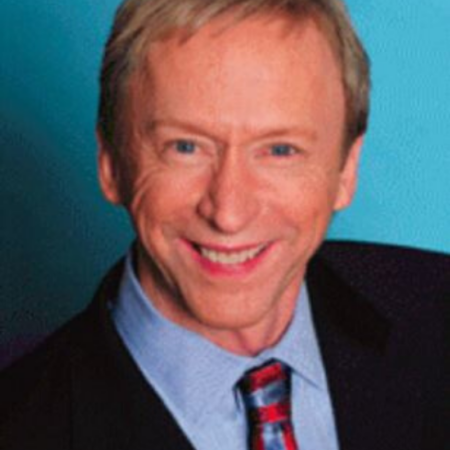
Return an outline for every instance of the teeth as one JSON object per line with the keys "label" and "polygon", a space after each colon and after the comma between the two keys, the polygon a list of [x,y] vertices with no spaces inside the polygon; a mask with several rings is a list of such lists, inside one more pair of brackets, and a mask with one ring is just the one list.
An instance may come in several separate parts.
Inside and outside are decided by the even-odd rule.
{"label": "teeth", "polygon": [[201,255],[212,262],[227,265],[241,264],[257,256],[266,245],[262,245],[256,248],[237,252],[229,252],[225,253],[212,250],[202,247],[200,247],[200,251]]}

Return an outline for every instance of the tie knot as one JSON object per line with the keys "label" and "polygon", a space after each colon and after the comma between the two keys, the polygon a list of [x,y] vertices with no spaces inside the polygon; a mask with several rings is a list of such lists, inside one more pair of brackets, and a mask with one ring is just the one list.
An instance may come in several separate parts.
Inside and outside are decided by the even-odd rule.
{"label": "tie knot", "polygon": [[246,372],[239,383],[239,389],[241,390],[250,422],[254,425],[264,426],[268,424],[281,423],[290,420],[290,369],[281,362],[275,360],[272,360],[259,367]]}

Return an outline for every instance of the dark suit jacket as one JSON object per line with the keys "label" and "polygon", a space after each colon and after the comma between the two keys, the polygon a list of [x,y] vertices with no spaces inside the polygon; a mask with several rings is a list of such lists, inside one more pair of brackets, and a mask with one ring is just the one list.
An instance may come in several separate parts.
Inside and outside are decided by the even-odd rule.
{"label": "dark suit jacket", "polygon": [[[450,257],[394,247],[338,243],[329,243],[324,246],[310,264],[307,277],[314,319],[327,373],[341,450],[443,450],[449,438],[446,429],[450,423],[444,416],[444,303],[450,300]],[[102,283],[94,301],[89,308],[50,338],[38,349],[2,374],[0,381],[0,449],[7,450],[192,450],[191,446],[158,396],[147,384],[122,344],[111,322],[105,300],[114,297],[122,270],[119,263]]]}

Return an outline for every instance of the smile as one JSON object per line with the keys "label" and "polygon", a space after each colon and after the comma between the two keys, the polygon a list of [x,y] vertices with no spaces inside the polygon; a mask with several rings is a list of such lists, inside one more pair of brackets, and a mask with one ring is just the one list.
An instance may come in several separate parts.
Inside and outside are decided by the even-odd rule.
{"label": "smile", "polygon": [[238,251],[229,250],[227,251],[220,251],[201,246],[197,246],[198,250],[202,257],[214,263],[226,265],[232,265],[243,264],[255,258],[266,248],[267,244],[263,244],[256,247],[249,249]]}
{"label": "smile", "polygon": [[190,241],[185,241],[185,243],[190,250],[195,260],[197,260],[201,267],[209,273],[213,275],[248,275],[260,265],[273,246],[273,242],[267,242],[256,245],[250,245],[235,247],[229,247],[201,244]]}

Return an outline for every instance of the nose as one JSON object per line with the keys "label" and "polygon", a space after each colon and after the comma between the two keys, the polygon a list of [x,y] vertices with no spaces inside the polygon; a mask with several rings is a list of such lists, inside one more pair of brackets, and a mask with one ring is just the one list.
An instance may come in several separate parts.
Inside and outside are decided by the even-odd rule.
{"label": "nose", "polygon": [[244,158],[237,156],[237,152],[233,153],[230,149],[223,157],[211,173],[202,197],[198,205],[198,210],[201,217],[209,222],[210,226],[224,234],[235,234],[245,229],[258,216],[260,205],[258,199],[258,187],[255,175]]}

